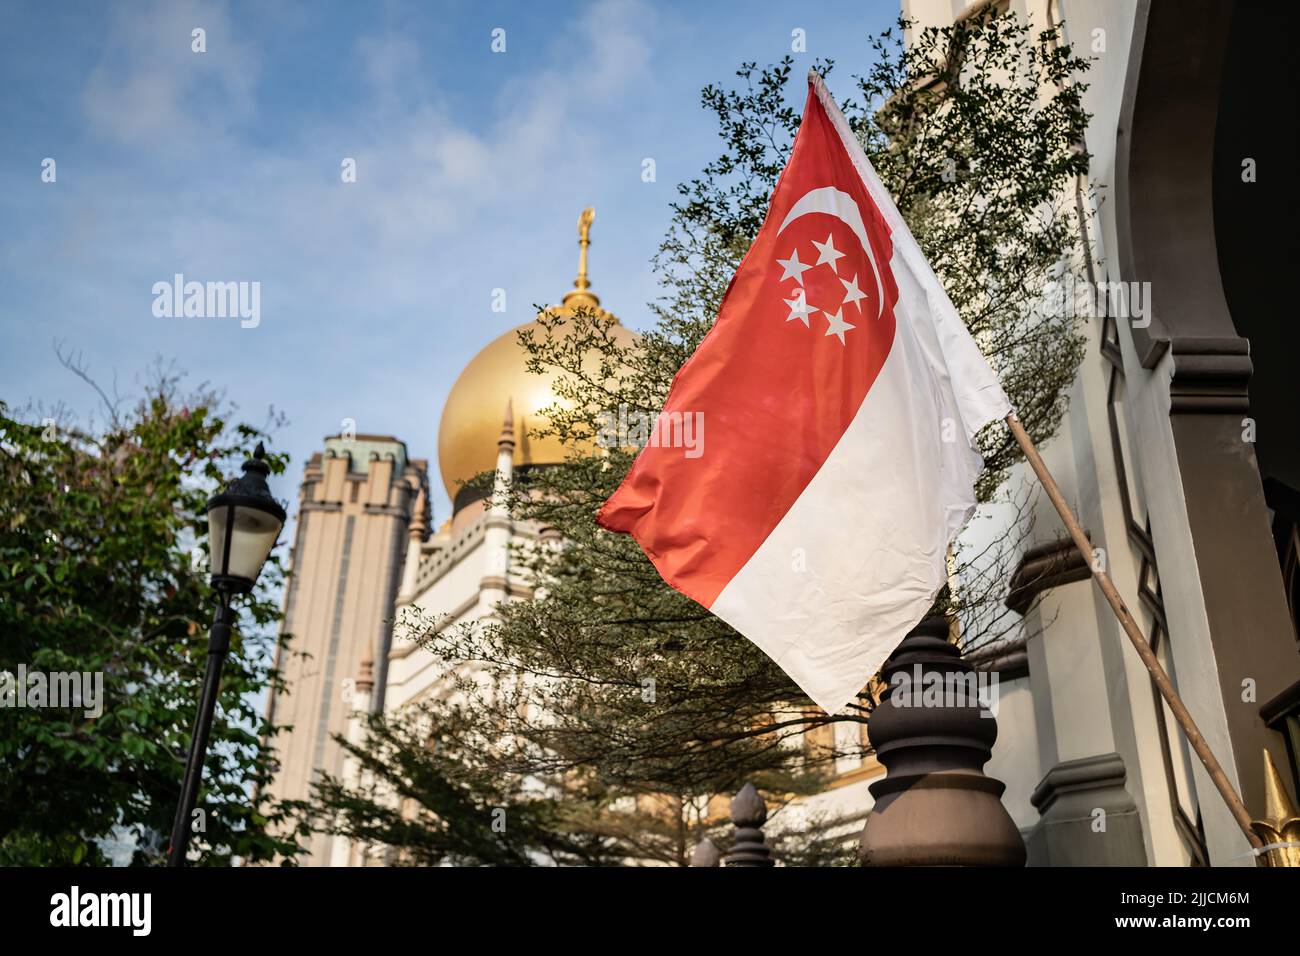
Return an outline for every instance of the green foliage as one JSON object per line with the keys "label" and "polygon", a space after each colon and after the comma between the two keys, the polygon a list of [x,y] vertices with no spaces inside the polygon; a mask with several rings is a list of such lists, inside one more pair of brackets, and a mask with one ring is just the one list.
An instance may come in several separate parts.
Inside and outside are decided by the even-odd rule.
{"label": "green foliage", "polygon": [[363,846],[380,848],[377,860],[390,865],[602,865],[618,862],[600,835],[583,825],[584,809],[572,802],[558,800],[523,782],[487,756],[493,748],[477,737],[482,727],[460,707],[439,708],[436,728],[428,708],[414,707],[395,718],[370,717],[363,747],[341,740],[358,780],[344,781],[326,774],[316,788],[316,804],[306,802],[298,806],[316,828],[344,834]]}
{"label": "green foliage", "polygon": [[[1087,86],[1078,79],[1090,65],[1062,42],[1060,26],[1033,35],[1024,20],[1009,13],[918,31],[909,46],[901,41],[906,22],[872,40],[873,55],[842,110],[942,284],[1001,381],[1028,432],[1040,443],[1054,435],[1081,355],[1082,339],[1072,319],[1060,318],[1041,307],[1049,283],[1064,269],[1082,270],[1081,226],[1073,189],[1090,158],[1080,145],[1089,119],[1080,99]],[[740,89],[705,88],[704,104],[717,115],[725,150],[698,178],[680,186],[673,226],[657,258],[669,292],[657,311],[666,341],[652,341],[670,363],[691,354],[711,325],[727,283],[760,227],[801,118],[788,93],[804,84],[788,56],[774,66],[742,65]],[[980,500],[989,501],[1020,453],[1004,427],[991,426],[980,438],[987,471],[979,490]],[[672,376],[668,377],[646,410],[658,410]],[[829,78],[834,64],[819,60],[814,69]]]}
{"label": "green foliage", "polygon": [[[866,743],[836,744],[830,724],[865,722],[874,698],[870,687],[843,713],[832,717],[811,706],[773,661],[701,607],[668,587],[630,537],[606,533],[594,523],[595,512],[625,476],[637,449],[592,446],[613,415],[658,413],[675,375],[708,332],[729,282],[761,225],[800,120],[803,82],[788,58],[773,66],[742,65],[738,88],[707,87],[702,102],[717,118],[724,151],[699,177],[680,186],[671,228],[655,258],[665,295],[654,307],[657,321],[634,348],[618,344],[608,320],[588,312],[542,317],[540,334],[521,333],[531,370],[562,372],[547,428],[573,450],[564,465],[534,470],[504,498],[519,531],[538,535],[512,557],[512,573],[539,586],[533,600],[502,604],[494,622],[457,627],[436,616],[412,615],[403,623],[444,670],[441,696],[422,705],[425,739],[470,756],[486,781],[532,782],[564,811],[567,828],[579,825],[623,858],[683,864],[703,836],[725,843],[725,822],[711,795],[732,793],[749,780],[768,794],[778,816],[785,800],[823,787],[838,758],[867,755]],[[1041,442],[1056,430],[1081,353],[1079,330],[1036,305],[1050,276],[1078,266],[1080,229],[1072,189],[1088,163],[1078,144],[1087,122],[1076,77],[1087,67],[1050,31],[1032,37],[1024,23],[1010,16],[968,20],[950,29],[923,31],[905,48],[896,30],[876,39],[869,65],[843,108],[957,308],[997,371],[1029,431]],[[989,501],[1015,458],[1004,432],[992,426],[980,437],[989,472],[978,494]],[[373,793],[355,802],[333,783],[320,794],[325,808],[353,821],[381,815]],[[809,834],[792,861],[843,860],[842,842]],[[371,842],[405,847],[433,837],[400,830],[391,825],[366,833]],[[416,786],[402,792],[438,819],[453,811],[433,793]],[[393,752],[372,769],[390,777],[414,755]]]}
{"label": "green foliage", "polygon": [[[0,670],[103,674],[103,715],[88,719],[81,708],[0,708],[0,865],[101,865],[107,861],[101,840],[135,839],[134,864],[159,863],[165,855],[205,664],[207,629],[215,606],[204,568],[193,568],[192,548],[206,549],[205,500],[232,475],[262,433],[248,425],[228,425],[211,393],[180,396],[177,377],[162,372],[133,410],[95,431],[23,420],[0,408]],[[196,832],[192,846],[201,851],[200,864],[271,860],[294,849],[267,831],[284,816],[253,795],[268,780],[267,724],[252,702],[271,685],[272,627],[280,615],[272,596],[282,575],[278,558],[272,556],[254,594],[239,604],[239,618],[222,682],[199,807],[205,814],[205,832]],[[271,455],[272,469],[283,471],[285,456]]]}

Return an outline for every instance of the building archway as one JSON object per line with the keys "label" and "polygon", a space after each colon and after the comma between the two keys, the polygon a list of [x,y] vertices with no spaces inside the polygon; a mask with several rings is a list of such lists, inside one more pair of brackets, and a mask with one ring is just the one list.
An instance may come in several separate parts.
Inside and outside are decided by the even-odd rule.
{"label": "building archway", "polygon": [[[1116,145],[1117,259],[1124,280],[1150,283],[1149,326],[1130,328],[1140,365],[1169,374],[1169,417],[1181,489],[1232,752],[1219,757],[1234,766],[1243,797],[1252,812],[1263,813],[1262,749],[1269,748],[1280,767],[1289,759],[1283,738],[1265,724],[1279,722],[1269,708],[1300,707],[1300,662],[1271,529],[1274,517],[1266,500],[1262,474],[1297,488],[1297,450],[1282,431],[1300,403],[1286,351],[1279,343],[1288,313],[1281,310],[1284,248],[1260,254],[1282,231],[1267,228],[1288,216],[1283,190],[1293,154],[1266,98],[1289,87],[1289,25],[1260,23],[1261,18],[1287,15],[1213,0],[1144,0],[1138,5]],[[1255,159],[1256,181],[1243,181],[1244,159]],[[1261,189],[1260,164],[1269,167],[1272,186]],[[1244,700],[1243,681],[1254,681],[1258,696]]]}

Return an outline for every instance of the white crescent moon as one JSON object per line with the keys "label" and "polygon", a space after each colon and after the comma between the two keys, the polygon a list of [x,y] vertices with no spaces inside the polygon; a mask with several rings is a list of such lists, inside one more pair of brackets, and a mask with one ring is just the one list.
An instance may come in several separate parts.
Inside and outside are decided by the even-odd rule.
{"label": "white crescent moon", "polygon": [[810,190],[791,207],[778,231],[778,236],[797,218],[810,213],[825,213],[843,221],[856,235],[872,267],[877,289],[878,317],[883,313],[883,292],[878,265],[875,260],[859,207],[850,194],[833,187],[821,187]]}

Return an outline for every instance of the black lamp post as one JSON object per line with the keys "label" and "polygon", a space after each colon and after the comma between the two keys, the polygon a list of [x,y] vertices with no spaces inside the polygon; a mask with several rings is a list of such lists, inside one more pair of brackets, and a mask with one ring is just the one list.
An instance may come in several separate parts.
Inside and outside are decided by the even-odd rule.
{"label": "black lamp post", "polygon": [[184,867],[191,831],[191,818],[198,793],[224,660],[228,653],[232,619],[230,604],[232,596],[250,592],[286,521],[286,512],[271,495],[266,479],[269,472],[263,445],[259,442],[252,458],[242,465],[243,474],[207,503],[211,559],[211,582],[218,595],[217,611],[210,630],[206,668],[200,703],[191,741],[183,785],[171,837],[168,866]]}

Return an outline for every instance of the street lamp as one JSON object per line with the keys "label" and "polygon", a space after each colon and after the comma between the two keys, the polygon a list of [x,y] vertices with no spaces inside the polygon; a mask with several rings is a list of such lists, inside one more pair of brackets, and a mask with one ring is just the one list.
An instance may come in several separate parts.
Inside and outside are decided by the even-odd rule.
{"label": "street lamp", "polygon": [[250,592],[286,521],[286,512],[271,495],[266,479],[270,471],[263,446],[259,441],[252,458],[242,464],[243,475],[231,482],[224,491],[212,498],[207,505],[211,567],[210,579],[218,597],[217,611],[210,630],[205,675],[198,713],[192,736],[183,785],[172,832],[168,863],[172,867],[184,867],[191,831],[191,819],[200,783],[223,665],[229,648],[232,618],[230,607],[231,596]]}

